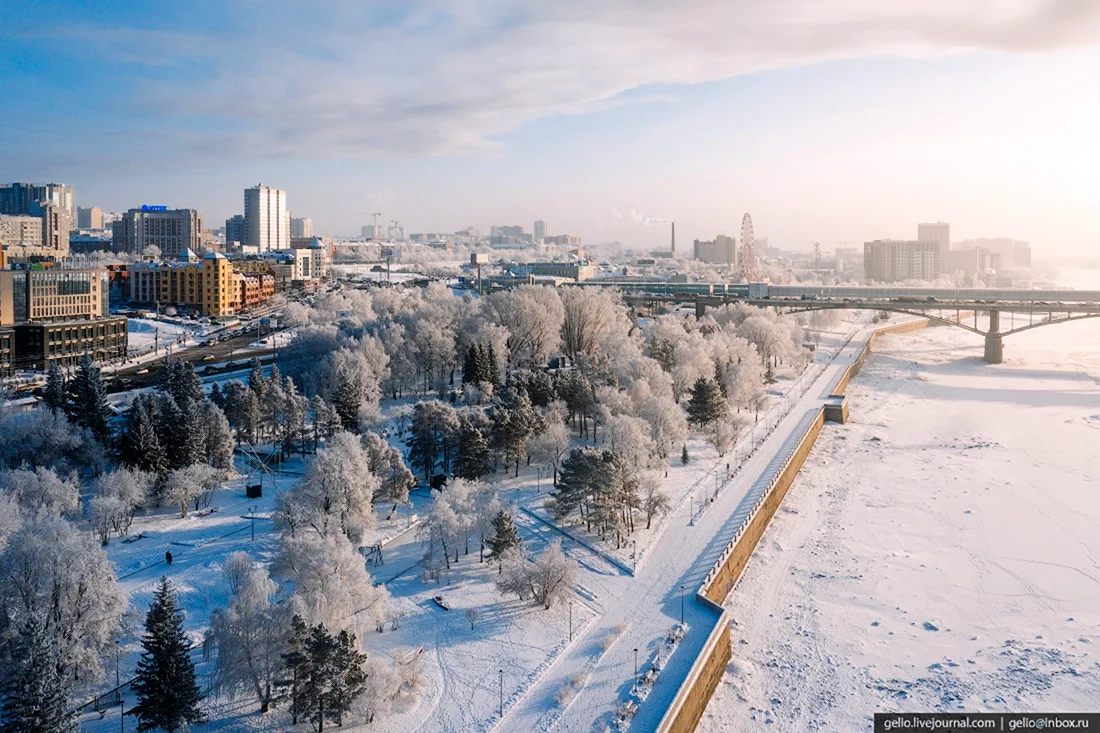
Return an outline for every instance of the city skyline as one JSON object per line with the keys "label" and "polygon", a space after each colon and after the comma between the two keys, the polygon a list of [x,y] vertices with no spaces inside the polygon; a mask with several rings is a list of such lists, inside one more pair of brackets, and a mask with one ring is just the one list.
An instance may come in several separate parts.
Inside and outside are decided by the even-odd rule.
{"label": "city skyline", "polygon": [[[857,2],[823,16],[811,3],[789,0],[764,7],[689,3],[673,12],[646,3],[618,16],[614,5],[475,4],[455,12],[435,3],[340,5],[316,14],[290,3],[275,3],[260,16],[245,2],[138,13],[128,3],[65,3],[46,13],[39,4],[12,8],[0,64],[10,91],[1,102],[0,168],[11,181],[63,181],[76,187],[79,205],[119,212],[146,203],[198,209],[212,225],[239,212],[240,191],[259,179],[287,192],[287,208],[296,217],[311,217],[317,233],[353,236],[375,210],[415,231],[456,231],[470,225],[548,222],[547,233],[580,236],[587,243],[616,240],[643,249],[666,245],[669,233],[645,220],[676,219],[683,240],[736,234],[741,214],[748,210],[773,245],[797,249],[819,240],[828,247],[890,237],[912,238],[918,221],[951,221],[953,238],[1005,236],[1028,240],[1047,257],[1091,254],[1100,235],[1092,204],[1100,153],[1090,134],[1100,122],[1100,104],[1081,95],[1098,63],[1099,9],[1084,3],[953,4]],[[255,49],[272,46],[274,58],[259,65]]]}

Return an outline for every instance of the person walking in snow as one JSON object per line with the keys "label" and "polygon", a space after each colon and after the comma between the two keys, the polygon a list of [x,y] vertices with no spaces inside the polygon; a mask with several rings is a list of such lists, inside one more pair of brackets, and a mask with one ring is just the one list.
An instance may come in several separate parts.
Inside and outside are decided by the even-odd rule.
{"label": "person walking in snow", "polygon": [[165,558],[167,565],[171,566],[172,562],[172,554],[169,549],[169,551],[166,551]]}

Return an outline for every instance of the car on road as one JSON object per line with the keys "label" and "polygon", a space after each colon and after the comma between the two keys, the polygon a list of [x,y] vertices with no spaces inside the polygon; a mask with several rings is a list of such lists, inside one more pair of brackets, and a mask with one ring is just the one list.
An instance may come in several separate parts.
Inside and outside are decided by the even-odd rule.
{"label": "car on road", "polygon": [[142,375],[146,375],[150,372],[148,368],[144,368],[139,370],[134,374],[141,376]]}
{"label": "car on road", "polygon": [[203,357],[202,361],[206,362],[213,361],[216,357],[212,354],[208,354]]}

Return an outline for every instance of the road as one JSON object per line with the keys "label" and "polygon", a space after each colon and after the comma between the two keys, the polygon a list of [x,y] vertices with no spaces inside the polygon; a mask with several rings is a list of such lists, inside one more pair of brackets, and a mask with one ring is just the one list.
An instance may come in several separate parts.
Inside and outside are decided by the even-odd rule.
{"label": "road", "polygon": [[[254,357],[260,357],[274,353],[274,349],[261,349],[249,348],[257,339],[257,333],[251,333],[232,338],[223,342],[217,342],[209,346],[192,346],[181,351],[173,351],[171,359],[191,362],[199,374],[208,361],[203,361],[209,354],[215,358],[208,360],[210,364],[223,364],[231,359],[238,364],[246,362]],[[115,379],[107,386],[110,393],[156,385],[163,381],[164,359],[157,359],[118,369],[114,373]],[[143,370],[148,370],[147,374],[137,374]]]}
{"label": "road", "polygon": [[[718,614],[695,599],[695,593],[719,553],[736,532],[764,483],[793,448],[809,415],[820,409],[840,374],[856,357],[872,331],[865,327],[818,375],[759,449],[718,495],[718,499],[692,525],[688,507],[669,518],[670,526],[639,567],[636,576],[612,575],[603,577],[599,590],[601,615],[505,716],[498,730],[557,730],[580,731],[601,729],[631,689],[634,670],[634,649],[638,650],[639,665],[644,666],[682,615],[690,631],[665,663],[664,670],[630,726],[635,731],[655,730],[718,619]],[[555,703],[555,695],[575,676],[588,670],[592,673],[587,683],[565,710]],[[601,641],[624,623],[627,629],[606,654],[601,649]]]}

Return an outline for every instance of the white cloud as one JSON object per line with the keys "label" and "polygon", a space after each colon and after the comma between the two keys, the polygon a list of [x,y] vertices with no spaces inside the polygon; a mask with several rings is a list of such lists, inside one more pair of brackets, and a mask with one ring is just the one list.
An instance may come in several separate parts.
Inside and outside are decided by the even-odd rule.
{"label": "white cloud", "polygon": [[651,85],[697,83],[766,68],[872,54],[931,55],[978,49],[1036,52],[1096,42],[1100,36],[1100,3],[1093,0],[701,0],[545,0],[378,3],[335,2],[306,4],[238,1],[210,6],[209,12],[227,12],[234,27],[220,34],[115,29],[85,29],[54,32],[75,35],[154,79],[167,68],[190,80],[139,84],[117,91],[112,103],[141,112],[141,130],[172,140],[201,156],[236,155],[267,157],[366,157],[451,155],[495,148],[499,136],[536,119],[597,109],[624,92]]}

